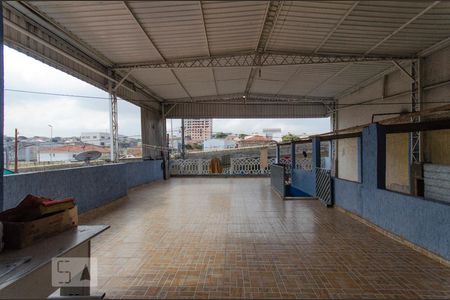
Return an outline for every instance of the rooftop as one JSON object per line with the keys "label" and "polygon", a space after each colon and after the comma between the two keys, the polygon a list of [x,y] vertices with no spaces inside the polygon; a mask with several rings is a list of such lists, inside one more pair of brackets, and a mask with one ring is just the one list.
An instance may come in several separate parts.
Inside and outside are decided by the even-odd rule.
{"label": "rooftop", "polygon": [[109,153],[110,149],[106,147],[102,147],[94,145],[84,144],[86,145],[67,145],[48,147],[40,149],[41,154],[42,153],[64,153],[62,152],[78,153],[86,151],[98,151],[102,153]]}

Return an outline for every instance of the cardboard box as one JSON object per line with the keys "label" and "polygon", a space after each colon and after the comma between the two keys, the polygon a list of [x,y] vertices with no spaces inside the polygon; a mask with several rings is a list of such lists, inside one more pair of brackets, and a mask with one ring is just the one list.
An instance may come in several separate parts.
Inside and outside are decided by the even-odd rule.
{"label": "cardboard box", "polygon": [[46,238],[57,234],[77,226],[78,224],[78,218],[77,207],[75,207],[31,221],[23,222],[3,222],[4,232],[3,237],[5,249],[18,249],[26,247]]}

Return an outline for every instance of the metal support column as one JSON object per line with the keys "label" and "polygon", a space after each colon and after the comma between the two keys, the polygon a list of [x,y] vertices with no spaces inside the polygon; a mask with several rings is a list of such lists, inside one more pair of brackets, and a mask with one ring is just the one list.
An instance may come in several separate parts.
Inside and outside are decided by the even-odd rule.
{"label": "metal support column", "polygon": [[[411,112],[419,112],[421,109],[421,97],[420,74],[420,60],[412,61],[411,66],[411,75],[413,79],[411,86]],[[410,135],[410,164],[419,163],[422,161],[421,140],[421,132],[412,132]],[[420,116],[411,118],[411,122],[420,122]]]}
{"label": "metal support column", "polygon": [[[330,141],[330,151],[331,171],[331,176],[336,177],[337,175],[337,159],[338,159],[337,155],[338,139],[334,139]],[[336,109],[337,106],[335,102],[332,105],[333,108],[331,116],[330,114],[330,119],[331,131],[335,132],[338,128],[338,112]]]}
{"label": "metal support column", "polygon": [[110,157],[111,161],[115,163],[119,161],[119,155],[118,132],[118,117],[117,98],[116,91],[112,87],[112,83],[110,80],[108,86],[110,101],[109,109],[110,115]]}
{"label": "metal support column", "polygon": [[164,166],[164,179],[166,180],[170,178],[169,163],[170,165],[169,159],[170,161],[170,154],[168,149],[169,147],[169,136],[167,133],[167,124],[165,116],[165,109],[164,105],[161,105],[161,109],[162,127],[163,132],[162,137],[162,147],[160,151],[163,160]]}
{"label": "metal support column", "polygon": [[[410,162],[409,166],[410,182],[410,191],[412,195],[423,196],[422,168],[421,164],[423,160],[423,135],[427,133],[418,131],[410,132]],[[420,59],[411,62],[411,76],[412,80],[411,89],[411,112],[420,112],[422,107],[422,100],[423,86],[422,88],[423,76],[422,69],[423,65],[423,61]],[[411,118],[411,122],[416,123],[422,121],[420,116],[415,117]]]}
{"label": "metal support column", "polygon": [[181,156],[183,160],[185,157],[185,132],[184,119],[185,118],[181,119],[181,143],[182,141],[181,148]]}

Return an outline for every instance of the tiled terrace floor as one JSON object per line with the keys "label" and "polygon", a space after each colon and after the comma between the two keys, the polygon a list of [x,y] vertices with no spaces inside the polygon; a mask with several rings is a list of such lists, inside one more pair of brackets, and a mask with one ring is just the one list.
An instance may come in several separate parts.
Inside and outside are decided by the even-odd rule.
{"label": "tiled terrace floor", "polygon": [[436,262],[375,231],[333,208],[326,208],[317,201],[309,200],[284,202],[271,192],[268,179],[244,178],[175,178],[168,181],[151,184],[131,191],[128,198],[117,201],[113,204],[82,215],[81,223],[110,224],[111,228],[93,241],[93,255],[99,259],[99,289],[106,292],[109,298],[288,298],[450,298],[450,268]]}

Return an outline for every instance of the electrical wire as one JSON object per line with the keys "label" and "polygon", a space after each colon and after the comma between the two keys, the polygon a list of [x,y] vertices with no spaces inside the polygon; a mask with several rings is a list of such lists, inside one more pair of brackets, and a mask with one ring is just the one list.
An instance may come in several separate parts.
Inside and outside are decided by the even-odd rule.
{"label": "electrical wire", "polygon": [[[67,94],[57,93],[44,92],[38,91],[22,90],[5,88],[4,91],[23,93],[33,94],[44,95],[56,96],[69,97],[77,98],[92,99],[99,99],[108,100],[111,98],[107,97],[92,96],[82,95]],[[117,99],[120,100],[122,99]]]}
{"label": "electrical wire", "polygon": [[[107,97],[80,95],[72,94],[54,93],[37,91],[23,90],[6,88],[3,90],[11,92],[23,93],[54,96],[69,97],[75,98],[92,99],[99,99],[108,100],[111,98]],[[377,106],[390,105],[408,105],[412,103],[408,102],[386,102],[384,103],[362,103],[336,104],[334,105],[338,107],[355,106],[374,106],[379,105]],[[450,104],[450,101],[427,101],[426,104]],[[314,103],[297,103],[303,105],[310,105]],[[382,101],[382,99],[378,99],[374,101]],[[118,98],[118,100],[125,100]],[[268,103],[272,104],[271,102]]]}

